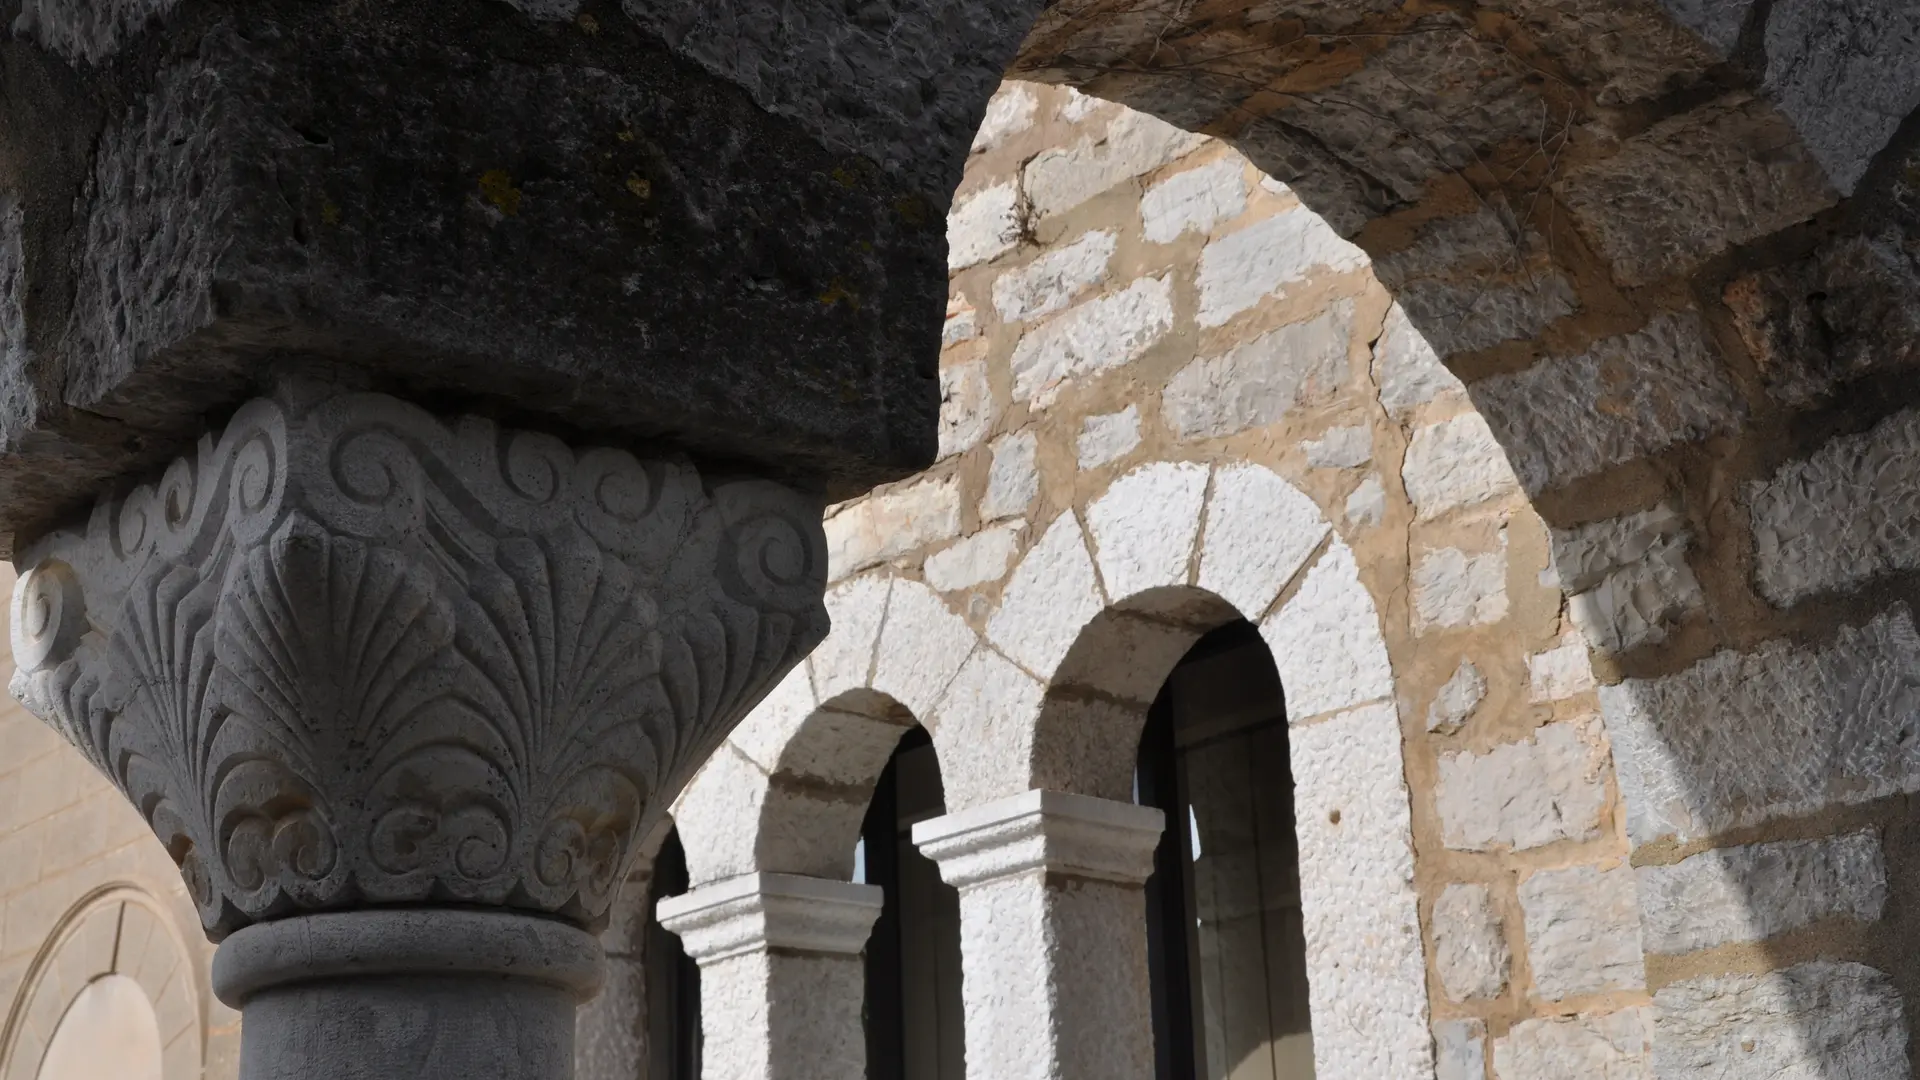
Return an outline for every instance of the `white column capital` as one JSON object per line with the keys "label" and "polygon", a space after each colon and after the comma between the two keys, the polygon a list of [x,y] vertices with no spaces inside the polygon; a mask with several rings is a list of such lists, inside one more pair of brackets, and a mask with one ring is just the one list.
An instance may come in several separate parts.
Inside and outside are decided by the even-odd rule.
{"label": "white column capital", "polygon": [[1142,884],[1152,874],[1154,853],[1164,826],[1164,814],[1158,809],[1076,794],[1033,789],[1016,796],[920,823],[913,828],[913,840],[924,854],[939,864],[943,878],[958,889],[1035,871],[1134,885]]}
{"label": "white column capital", "polygon": [[657,915],[662,926],[680,936],[688,955],[703,965],[756,951],[782,949],[813,953],[859,955],[884,904],[882,890],[876,886],[796,875],[757,873],[727,879],[657,903]]}

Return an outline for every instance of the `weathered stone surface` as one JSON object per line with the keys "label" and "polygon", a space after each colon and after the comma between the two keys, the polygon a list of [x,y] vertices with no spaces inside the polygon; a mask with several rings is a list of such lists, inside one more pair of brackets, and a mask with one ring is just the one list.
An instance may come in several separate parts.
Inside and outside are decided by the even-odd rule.
{"label": "weathered stone surface", "polygon": [[958,483],[951,478],[915,482],[846,506],[824,522],[830,559],[830,580],[837,580],[920,547],[959,535],[962,505]]}
{"label": "weathered stone surface", "polygon": [[1655,1080],[1649,1055],[1654,1023],[1651,1007],[1639,1006],[1600,1016],[1530,1019],[1514,1025],[1508,1035],[1494,1040],[1494,1072],[1500,1080]]}
{"label": "weathered stone surface", "polygon": [[1084,138],[1070,148],[1045,150],[1025,166],[1024,185],[1036,215],[1043,219],[1063,213],[1120,183],[1179,158],[1199,146],[1202,138],[1140,112],[1120,112],[1099,142]]}
{"label": "weathered stone surface", "polygon": [[1764,975],[1708,976],[1667,985],[1654,995],[1653,1075],[1658,1080],[1746,1080],[1751,1077],[1814,1078],[1858,1077],[1879,1080],[1904,1080],[1911,1075],[1907,1049],[1908,1035],[1901,994],[1885,974],[1863,965],[1822,960]]}
{"label": "weathered stone surface", "polygon": [[934,716],[963,663],[977,650],[978,637],[969,625],[947,608],[940,598],[928,588],[906,579],[896,581],[887,606],[884,646],[876,651],[872,688],[902,704],[916,720],[932,729]]}
{"label": "weathered stone surface", "polygon": [[1563,587],[1569,594],[1569,609],[1582,634],[1599,649],[1616,652],[1665,639],[1672,622],[1705,606],[1703,596],[1686,558],[1693,538],[1683,517],[1666,505],[1573,529],[1553,531],[1554,562]]}
{"label": "weathered stone surface", "polygon": [[1827,644],[1810,647],[1787,641],[1769,642],[1746,654],[1724,650],[1677,674],[1654,679],[1631,679],[1599,690],[1631,838],[1639,845],[1670,835],[1688,841],[1764,821],[1920,789],[1920,745],[1908,735],[1920,721],[1920,695],[1915,692],[1913,671],[1920,670],[1920,640],[1909,613],[1901,608],[1840,632]]}
{"label": "weathered stone surface", "polygon": [[1600,836],[1607,800],[1601,777],[1606,754],[1592,743],[1598,732],[1584,732],[1575,724],[1557,723],[1542,727],[1520,742],[1502,745],[1485,754],[1467,753],[1442,754],[1439,759],[1439,785],[1436,798],[1447,845],[1456,849],[1482,851],[1502,847],[1525,850],[1564,840],[1583,841]]}
{"label": "weathered stone surface", "polygon": [[1449,885],[1436,902],[1432,918],[1436,970],[1448,995],[1457,1002],[1498,997],[1507,985],[1511,957],[1503,925],[1485,885]]}
{"label": "weathered stone surface", "polygon": [[1371,429],[1363,426],[1329,428],[1320,438],[1301,444],[1309,464],[1318,468],[1354,468],[1371,463],[1373,454]]}
{"label": "weathered stone surface", "polygon": [[947,549],[928,557],[923,567],[927,583],[939,591],[953,591],[999,580],[1007,571],[1017,553],[1018,524],[1011,523],[982,531],[964,539]]}
{"label": "weathered stone surface", "polygon": [[1758,0],[1659,0],[1660,5],[1679,23],[1695,32],[1722,56],[1732,53],[1748,13]]}
{"label": "weathered stone surface", "polygon": [[940,379],[942,398],[938,452],[941,460],[972,449],[990,432],[999,419],[999,409],[991,391],[986,362],[972,361],[941,369]]}
{"label": "weathered stone surface", "polygon": [[1008,717],[1038,715],[1045,687],[1007,658],[990,648],[974,649],[951,682],[936,711],[925,720],[939,756],[947,809],[951,813],[1026,791],[1030,788],[1034,725],[1006,723]]}
{"label": "weathered stone surface", "polygon": [[1073,243],[1054,248],[1025,266],[1001,275],[993,285],[994,304],[1003,322],[1010,324],[1038,319],[1062,309],[1090,288],[1106,281],[1117,241],[1113,231],[1093,231]]}
{"label": "weathered stone surface", "polygon": [[1626,142],[1617,153],[1577,170],[1553,187],[1613,265],[1617,277],[1625,284],[1641,284],[1692,270],[1704,260],[1732,246],[1767,235],[1829,207],[1837,200],[1834,188],[1789,121],[1764,100],[1737,93],[1721,101],[1665,120]]}
{"label": "weathered stone surface", "polygon": [[[1395,707],[1384,703],[1352,710],[1290,732],[1290,759],[1296,780],[1295,806],[1310,1010],[1313,1017],[1316,1074],[1328,1076],[1413,1078],[1433,1075],[1433,1039],[1428,1027],[1427,974],[1414,884],[1410,811],[1401,760],[1401,734]],[[1306,712],[1292,707],[1293,683],[1288,681],[1289,713],[1295,720]]]}
{"label": "weathered stone surface", "polygon": [[[1482,350],[1509,341],[1530,338],[1555,321],[1578,310],[1579,304],[1571,283],[1557,272],[1531,273],[1516,281],[1484,280],[1417,279],[1398,284],[1395,294],[1415,327],[1442,357]],[[1380,267],[1384,280],[1394,282],[1386,266]]]}
{"label": "weathered stone surface", "polygon": [[990,101],[971,145],[971,152],[978,153],[996,148],[1009,138],[1032,128],[1039,101],[1032,86],[1009,80],[1001,85]]}
{"label": "weathered stone surface", "polygon": [[1920,567],[1920,546],[1912,538],[1920,529],[1920,504],[1909,495],[1920,481],[1920,412],[1908,411],[1887,419],[1866,433],[1832,439],[1807,458],[1784,465],[1769,479],[1749,483],[1747,494],[1755,544],[1755,580],[1762,594],[1780,607],[1789,607],[1814,594],[1851,591],[1881,575]]}
{"label": "weathered stone surface", "polygon": [[1826,918],[1849,918],[1866,923],[1879,920],[1889,896],[1886,868],[1878,833],[1871,830],[1831,838],[1763,844],[1705,851],[1670,866],[1648,866],[1638,869],[1645,947],[1652,953],[1681,954],[1733,942],[1758,942]]}
{"label": "weathered stone surface", "polygon": [[1169,277],[1140,279],[1122,291],[1091,300],[1060,315],[1024,336],[1011,358],[1015,399],[1030,401],[1037,409],[1049,407],[1069,380],[1123,365],[1135,360],[1163,338],[1172,327],[1173,315]]}
{"label": "weathered stone surface", "polygon": [[1606,871],[1588,867],[1535,872],[1520,883],[1519,896],[1525,921],[1528,952],[1537,994],[1550,1001],[1579,995],[1644,988],[1645,977],[1634,869],[1622,864]]}
{"label": "weathered stone surface", "polygon": [[1450,734],[1456,732],[1470,719],[1486,696],[1487,680],[1470,661],[1463,661],[1436,695],[1428,710],[1426,724],[1428,731]]}
{"label": "weathered stone surface", "polygon": [[1461,627],[1496,622],[1505,617],[1508,609],[1506,589],[1507,565],[1504,531],[1499,550],[1470,555],[1456,548],[1443,548],[1422,553],[1411,577],[1414,605],[1414,629],[1417,634],[1438,628]]}
{"label": "weathered stone surface", "polygon": [[1025,513],[1037,496],[1039,488],[1039,478],[1037,470],[1037,437],[1030,429],[1001,437],[993,442],[993,459],[988,478],[987,488],[979,506],[982,521],[994,521]]}
{"label": "weathered stone surface", "polygon": [[1027,670],[1044,679],[1051,676],[1090,620],[1106,606],[1097,588],[1095,569],[1076,517],[1070,512],[1059,516],[1022,560],[1007,587],[1000,607],[988,624],[986,637]]}
{"label": "weathered stone surface", "polygon": [[1161,463],[1140,468],[1116,480],[1106,493],[1085,510],[1107,598],[1116,603],[1152,588],[1186,585],[1188,581],[1194,546],[1199,532],[1210,473],[1206,466],[1192,463]]}
{"label": "weathered stone surface", "polygon": [[1443,1020],[1434,1025],[1436,1060],[1435,1080],[1486,1080],[1485,1025],[1481,1020]]}
{"label": "weathered stone surface", "polygon": [[1137,405],[1129,405],[1118,413],[1090,416],[1085,419],[1076,445],[1078,465],[1082,469],[1093,469],[1124,457],[1141,443],[1139,410]]}
{"label": "weathered stone surface", "polygon": [[1765,36],[1767,88],[1837,189],[1850,195],[1874,158],[1888,143],[1903,119],[1920,106],[1920,61],[1911,45],[1920,38],[1920,11],[1900,0],[1867,0],[1841,5],[1801,0],[1786,0],[1770,9]]}
{"label": "weathered stone surface", "polygon": [[1217,161],[1175,174],[1152,187],[1142,198],[1140,207],[1145,238],[1154,243],[1171,243],[1187,232],[1208,233],[1219,223],[1239,216],[1247,206],[1244,159],[1234,153]]}
{"label": "weathered stone surface", "polygon": [[1251,622],[1260,620],[1331,530],[1313,500],[1271,470],[1255,465],[1235,464],[1217,469],[1206,517],[1204,545],[1198,579],[1199,586],[1223,598]]}
{"label": "weathered stone surface", "polygon": [[[833,628],[827,639],[809,657],[805,665],[811,671],[813,699],[794,709],[789,701],[777,701],[764,712],[778,715],[785,725],[796,731],[816,701],[828,701],[845,692],[868,684],[893,582],[889,575],[864,575],[835,584],[824,597]],[[770,773],[778,764],[777,755],[760,753],[745,737],[737,741]],[[765,724],[770,717],[761,714],[756,723]]]}
{"label": "weathered stone surface", "polygon": [[1370,473],[1349,496],[1344,507],[1344,516],[1349,525],[1370,527],[1379,525],[1385,516],[1386,497],[1383,483],[1378,473]]}
{"label": "weathered stone surface", "polygon": [[1018,245],[1022,232],[1020,220],[1020,194],[1016,185],[1009,181],[956,199],[948,217],[949,266],[956,271],[989,261],[1011,250]]}
{"label": "weathered stone surface", "polygon": [[1463,385],[1440,361],[1433,349],[1408,319],[1405,309],[1396,303],[1389,311],[1381,336],[1373,346],[1373,376],[1377,384],[1381,405],[1397,415],[1403,415],[1418,405],[1464,391]]}
{"label": "weathered stone surface", "polygon": [[1595,687],[1587,642],[1577,633],[1570,633],[1563,636],[1561,645],[1529,656],[1527,662],[1529,677],[1529,700],[1539,703],[1561,700],[1590,691]]}
{"label": "weathered stone surface", "polygon": [[1618,106],[1640,102],[1693,88],[1720,57],[1653,5],[1616,3],[1611,0],[1494,0],[1490,6],[1513,14],[1526,33],[1554,56],[1604,106]]}
{"label": "weathered stone surface", "polygon": [[[1722,295],[1772,397],[1796,408],[1815,404],[1845,383],[1875,372],[1908,369],[1920,364],[1920,274],[1900,239],[1903,233],[1890,230],[1872,236],[1843,236],[1825,243],[1805,258],[1735,279]],[[1905,176],[1920,178],[1920,171],[1907,170]]]}
{"label": "weathered stone surface", "polygon": [[1581,355],[1543,360],[1527,371],[1474,382],[1468,389],[1508,454],[1527,492],[1536,493],[1675,444],[1738,430],[1745,410],[1706,338],[1697,313],[1659,315],[1638,331],[1600,342]]}
{"label": "weathered stone surface", "polygon": [[1343,299],[1315,318],[1279,328],[1225,354],[1194,361],[1171,378],[1162,394],[1162,411],[1169,425],[1184,439],[1214,438],[1277,422],[1297,405],[1325,399],[1347,381],[1352,302]]}
{"label": "weathered stone surface", "polygon": [[1197,283],[1201,298],[1197,318],[1201,326],[1220,326],[1291,283],[1303,280],[1315,267],[1334,273],[1358,269],[1368,264],[1363,251],[1337,236],[1319,216],[1303,208],[1267,219],[1208,244],[1200,260]]}
{"label": "weathered stone surface", "polygon": [[1288,601],[1261,625],[1262,634],[1274,656],[1286,695],[1289,718],[1295,722],[1392,695],[1393,676],[1378,617],[1370,594],[1360,581],[1352,550],[1336,536]]}
{"label": "weathered stone surface", "polygon": [[1415,430],[1402,465],[1402,481],[1421,519],[1429,519],[1455,509],[1470,506],[1513,492],[1517,484],[1505,451],[1495,439],[1485,419],[1477,414],[1470,413]]}
{"label": "weathered stone surface", "polygon": [[955,292],[949,299],[946,320],[943,325],[942,338],[943,348],[978,338],[980,334],[977,311],[962,293]]}

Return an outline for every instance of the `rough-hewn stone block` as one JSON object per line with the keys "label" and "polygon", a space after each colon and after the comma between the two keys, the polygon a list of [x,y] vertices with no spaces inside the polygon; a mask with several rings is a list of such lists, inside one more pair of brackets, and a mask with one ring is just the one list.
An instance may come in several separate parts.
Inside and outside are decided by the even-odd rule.
{"label": "rough-hewn stone block", "polygon": [[1527,945],[1536,990],[1543,999],[1558,1000],[1579,995],[1644,988],[1645,982],[1639,915],[1633,868],[1622,865],[1604,871],[1589,867],[1535,872],[1520,883],[1519,894],[1525,920]]}
{"label": "rough-hewn stone block", "polygon": [[1642,1005],[1606,1015],[1532,1019],[1515,1024],[1508,1035],[1494,1040],[1494,1068],[1498,1080],[1653,1080],[1649,1050],[1653,1026],[1652,1009]]}
{"label": "rough-hewn stone block", "polygon": [[1818,960],[1771,974],[1710,976],[1664,986],[1654,997],[1653,1075],[1658,1080],[1748,1080],[1755,1077],[1902,1080],[1910,1076],[1902,995],[1885,974],[1860,964]]}
{"label": "rough-hewn stone block", "polygon": [[1025,266],[1002,274],[993,285],[993,301],[1002,321],[1009,324],[1036,320],[1063,309],[1088,289],[1106,281],[1118,238],[1113,231],[1094,231],[1069,244],[1054,248]]}
{"label": "rough-hewn stone block", "polygon": [[1017,552],[1018,524],[1008,524],[982,531],[964,539],[947,549],[928,557],[923,566],[924,574],[929,585],[942,592],[963,589],[998,580],[1005,575]]}
{"label": "rough-hewn stone block", "polygon": [[1588,640],[1601,649],[1617,651],[1664,640],[1673,621],[1705,606],[1700,587],[1686,559],[1692,536],[1683,518],[1669,506],[1662,507],[1553,533],[1554,562],[1575,621]]}
{"label": "rough-hewn stone block", "polygon": [[1128,405],[1123,411],[1109,414],[1090,416],[1085,419],[1076,445],[1078,463],[1081,469],[1092,469],[1119,459],[1132,452],[1141,442],[1139,409],[1137,405]]}
{"label": "rough-hewn stone block", "polygon": [[1605,755],[1573,724],[1550,724],[1520,742],[1500,746],[1485,754],[1465,753],[1440,755],[1439,782],[1436,798],[1447,846],[1465,850],[1488,850],[1501,846],[1520,851],[1563,840],[1583,841],[1598,837],[1606,808],[1606,792],[1599,778]]}
{"label": "rough-hewn stone block", "polygon": [[1297,592],[1261,626],[1262,634],[1274,656],[1286,692],[1289,717],[1296,721],[1389,696],[1393,689],[1393,676],[1373,599],[1360,580],[1352,550],[1336,536],[1302,582]]}
{"label": "rough-hewn stone block", "polygon": [[1347,356],[1353,304],[1343,299],[1313,319],[1279,328],[1223,355],[1197,360],[1173,376],[1162,393],[1162,409],[1168,423],[1183,439],[1220,437],[1277,422],[1298,404],[1325,399],[1348,380]]}
{"label": "rough-hewn stone block", "polygon": [[1140,279],[1122,291],[1087,302],[1060,315],[1024,336],[1011,357],[1014,397],[1044,409],[1054,402],[1067,380],[1131,363],[1164,337],[1174,321],[1169,277]]}
{"label": "rough-hewn stone block", "polygon": [[1018,245],[1021,235],[1019,192],[1015,184],[1008,181],[956,199],[948,217],[948,255],[950,269],[963,269],[989,261],[1011,250]]}
{"label": "rough-hewn stone block", "polygon": [[1154,243],[1171,243],[1190,230],[1206,235],[1219,222],[1231,220],[1245,211],[1247,199],[1244,159],[1235,153],[1220,160],[1175,174],[1155,185],[1142,198],[1140,207],[1145,238]]}
{"label": "rough-hewn stone block", "polygon": [[1026,165],[1023,182],[1036,214],[1043,219],[1063,213],[1120,183],[1174,160],[1200,146],[1202,138],[1140,112],[1126,111],[1118,114],[1101,140],[1082,139],[1069,148],[1045,150]]}
{"label": "rough-hewn stone block", "polygon": [[939,456],[943,459],[962,453],[977,445],[993,427],[999,416],[998,406],[993,397],[985,361],[973,361],[941,369],[940,379],[942,402],[940,415]]}
{"label": "rough-hewn stone block", "polygon": [[1733,942],[1758,942],[1826,918],[1849,918],[1865,922],[1879,920],[1888,897],[1886,868],[1878,833],[1870,830],[1832,838],[1762,844],[1706,851],[1669,866],[1648,866],[1638,870],[1646,947],[1651,953],[1680,954]]}
{"label": "rough-hewn stone block", "polygon": [[1455,885],[1449,885],[1435,904],[1432,919],[1436,969],[1447,994],[1458,1002],[1497,997],[1506,987],[1511,957],[1503,926],[1486,885]]}
{"label": "rough-hewn stone block", "polygon": [[1507,561],[1504,532],[1498,550],[1471,555],[1456,548],[1443,548],[1423,553],[1412,574],[1415,634],[1421,634],[1437,628],[1462,627],[1496,622],[1505,617],[1509,608],[1506,591]]}
{"label": "rough-hewn stone block", "polygon": [[1421,519],[1429,519],[1457,508],[1473,505],[1509,493],[1517,484],[1506,455],[1481,416],[1471,413],[1415,430],[1402,466],[1402,481]]}
{"label": "rough-hewn stone block", "polygon": [[959,535],[961,505],[958,481],[949,478],[916,482],[848,505],[825,522],[830,564],[830,579],[836,580],[919,547]]}
{"label": "rough-hewn stone block", "polygon": [[1920,741],[1910,736],[1920,725],[1920,696],[1914,692],[1914,672],[1920,669],[1920,640],[1908,611],[1899,608],[1858,627],[1845,627],[1824,645],[1809,647],[1788,641],[1769,642],[1749,653],[1720,652],[1677,674],[1653,679],[1631,679],[1599,690],[1631,837],[1639,845],[1670,835],[1688,841],[1759,822],[1920,789]]}
{"label": "rough-hewn stone block", "polygon": [[1486,695],[1487,681],[1473,663],[1464,660],[1436,695],[1428,710],[1426,724],[1429,732],[1454,733],[1469,720]]}
{"label": "rough-hewn stone block", "polygon": [[1319,216],[1303,208],[1277,215],[1208,244],[1199,263],[1197,286],[1200,293],[1199,324],[1206,327],[1222,325],[1288,284],[1302,280],[1316,267],[1333,274],[1367,266],[1364,252],[1337,236]]}

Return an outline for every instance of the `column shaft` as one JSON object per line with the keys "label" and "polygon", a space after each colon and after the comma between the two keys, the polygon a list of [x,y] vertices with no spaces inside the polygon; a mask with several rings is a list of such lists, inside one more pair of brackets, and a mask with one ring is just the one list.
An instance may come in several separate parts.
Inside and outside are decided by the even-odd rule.
{"label": "column shaft", "polygon": [[1163,822],[1159,810],[1075,795],[1036,791],[923,823],[914,829],[914,840],[960,892],[968,1080],[1152,1080],[1154,1070],[1143,889]]}
{"label": "column shaft", "polygon": [[661,923],[682,937],[688,952],[701,966],[704,1080],[856,1080],[867,1073],[863,1021],[864,971],[861,952],[882,905],[881,890],[873,886],[782,874],[755,874],[732,879],[659,903]]}

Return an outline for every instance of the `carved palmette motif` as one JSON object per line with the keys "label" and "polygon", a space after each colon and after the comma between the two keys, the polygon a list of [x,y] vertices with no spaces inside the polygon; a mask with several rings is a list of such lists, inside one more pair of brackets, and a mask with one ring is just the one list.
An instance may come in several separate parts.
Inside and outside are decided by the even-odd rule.
{"label": "carved palmette motif", "polygon": [[99,504],[85,527],[52,533],[25,550],[13,603],[14,694],[88,755],[133,801],[174,856],[212,934],[292,912],[373,903],[472,903],[536,908],[592,925],[603,917],[635,842],[743,714],[827,632],[819,500],[766,480],[706,484],[690,463],[605,449],[577,450],[557,439],[469,417],[447,420],[382,394],[286,394],[252,402],[155,482]]}

